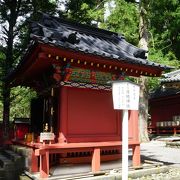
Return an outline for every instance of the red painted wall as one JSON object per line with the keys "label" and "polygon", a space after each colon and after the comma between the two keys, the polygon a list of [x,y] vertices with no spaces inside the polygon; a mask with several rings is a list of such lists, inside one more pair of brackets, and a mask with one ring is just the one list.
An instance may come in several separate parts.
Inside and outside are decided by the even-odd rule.
{"label": "red painted wall", "polygon": [[[121,132],[121,127],[122,129],[121,122],[121,111],[113,109],[112,95],[112,91],[99,90],[78,88],[66,87],[61,87],[60,92],[59,121],[59,130],[65,137],[68,142],[84,142],[113,141],[117,141],[122,139]],[[129,136],[131,140],[138,140],[138,132],[137,128],[138,124],[137,123],[138,115],[137,111],[132,111],[129,116],[130,116],[129,125]]]}
{"label": "red painted wall", "polygon": [[156,122],[163,121],[170,121],[174,120],[171,118],[175,115],[180,115],[180,95],[175,95],[177,96],[172,96],[161,98],[151,99],[150,102],[150,112],[151,116],[152,126],[156,127]]}

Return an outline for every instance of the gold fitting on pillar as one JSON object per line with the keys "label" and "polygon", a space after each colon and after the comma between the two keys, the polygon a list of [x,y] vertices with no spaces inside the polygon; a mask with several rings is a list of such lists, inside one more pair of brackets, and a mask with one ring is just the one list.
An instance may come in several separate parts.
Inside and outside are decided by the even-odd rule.
{"label": "gold fitting on pillar", "polygon": [[51,107],[51,115],[53,115],[53,111],[54,113],[53,107]]}
{"label": "gold fitting on pillar", "polygon": [[44,132],[48,132],[49,126],[48,128],[48,123],[46,123],[44,127]]}
{"label": "gold fitting on pillar", "polygon": [[51,95],[53,98],[54,94],[54,90],[55,89],[51,88]]}

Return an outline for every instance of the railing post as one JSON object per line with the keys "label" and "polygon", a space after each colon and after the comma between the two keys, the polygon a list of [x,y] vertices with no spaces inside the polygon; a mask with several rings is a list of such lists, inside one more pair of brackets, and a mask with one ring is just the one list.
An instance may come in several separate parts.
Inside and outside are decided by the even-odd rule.
{"label": "railing post", "polygon": [[140,145],[135,145],[135,147],[134,145],[132,149],[133,151],[133,158],[132,156],[133,162],[133,167],[137,167],[141,165],[140,151]]}
{"label": "railing post", "polygon": [[47,178],[49,175],[49,151],[46,151],[45,154],[41,154],[40,157],[40,177],[43,178]]}
{"label": "railing post", "polygon": [[93,154],[92,157],[92,172],[95,172],[100,171],[100,148],[94,148]]}

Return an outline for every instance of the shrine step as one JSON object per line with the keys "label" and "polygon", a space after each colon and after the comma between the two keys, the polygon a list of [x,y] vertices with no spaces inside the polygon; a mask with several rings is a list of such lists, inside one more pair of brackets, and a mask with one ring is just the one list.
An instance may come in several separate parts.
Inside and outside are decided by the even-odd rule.
{"label": "shrine step", "polygon": [[0,180],[5,180],[5,170],[2,168],[0,168]]}
{"label": "shrine step", "polygon": [[18,145],[11,145],[10,147],[12,151],[13,151],[18,154],[23,156],[27,156],[28,154],[28,149],[31,149],[29,148]]}
{"label": "shrine step", "polygon": [[24,170],[25,162],[25,158],[22,156],[21,156],[13,151],[11,150],[5,149],[2,151],[3,155],[4,155],[12,161],[14,162],[16,166],[15,167],[16,171],[19,173],[20,173]]}
{"label": "shrine step", "polygon": [[1,150],[0,155],[0,169],[1,169],[0,173],[1,173],[0,177],[1,177],[1,175],[3,180],[3,176],[5,180],[18,180],[18,174],[15,168],[16,167],[14,162],[6,157],[5,154],[4,156]]}
{"label": "shrine step", "polygon": [[11,145],[10,147],[11,151],[12,151],[16,154],[17,154],[22,157],[23,161],[23,163],[24,169],[29,170],[29,166],[28,162],[29,164],[31,160],[30,157],[31,152],[32,154],[32,149],[27,147],[23,147],[19,145]]}

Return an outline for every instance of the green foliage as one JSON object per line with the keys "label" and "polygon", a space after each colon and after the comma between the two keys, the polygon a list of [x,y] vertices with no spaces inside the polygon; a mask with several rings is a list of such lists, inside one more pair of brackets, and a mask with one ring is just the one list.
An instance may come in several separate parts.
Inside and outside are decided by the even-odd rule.
{"label": "green foliage", "polygon": [[[166,0],[158,1],[150,0],[140,1],[147,8],[145,13],[149,23],[148,25],[149,37],[149,50],[148,59],[158,63],[173,67],[178,68],[180,67],[180,61],[178,60],[180,51],[178,49],[180,42],[180,38],[179,34],[180,30],[180,6],[177,0]],[[135,1],[115,0],[116,6],[115,8],[111,10],[111,14],[105,23],[101,25],[102,27],[115,32],[123,33],[126,39],[133,44],[137,46],[139,39],[138,25],[139,23],[139,10]],[[150,90],[160,85],[159,78],[153,78],[149,77],[148,80],[148,86]]]}
{"label": "green foliage", "polygon": [[[174,68],[174,70],[178,69],[180,66],[180,61],[177,60],[173,52],[169,51],[169,53],[165,54],[160,50],[156,50],[151,48],[149,52],[149,59],[150,59],[154,62],[155,62],[169,66],[173,68]],[[148,82],[149,90],[152,91],[154,89],[159,87],[160,85],[160,83],[159,78],[155,77],[150,77],[148,78]]]}
{"label": "green foliage", "polygon": [[13,1],[3,0],[5,1],[0,1],[0,19],[2,35],[3,38],[1,39],[3,43],[0,46],[0,50],[2,46],[3,46],[6,57],[4,60],[4,67],[5,73],[6,75],[10,68],[14,67],[20,59],[24,51],[27,46],[29,34],[29,29],[27,21],[29,20],[33,20],[38,19],[40,15],[39,11],[51,14],[55,14],[56,13],[57,1],[41,0],[33,0],[31,1],[27,0],[23,1],[19,0]]}
{"label": "green foliage", "polygon": [[[35,97],[36,97],[36,92],[35,92],[29,88],[22,87],[18,86],[11,89],[11,103],[10,116],[10,120],[13,120],[14,117],[30,117],[30,100]],[[3,108],[3,104],[1,100],[0,103],[0,121],[3,117],[2,116]]]}
{"label": "green foliage", "polygon": [[149,29],[151,33],[151,39],[152,37],[154,41],[153,45],[155,49],[161,50],[164,55],[169,53],[170,52],[175,55],[178,60],[180,57],[179,45],[180,43],[180,5],[179,0],[163,0],[159,1],[149,0],[149,9],[148,16],[150,21],[150,25]]}
{"label": "green foliage", "polygon": [[101,22],[103,21],[104,11],[104,1],[96,0],[70,0],[69,2],[68,0],[66,4],[67,12],[65,15],[69,18],[78,22],[79,22],[87,24],[92,24],[92,21]]}
{"label": "green foliage", "polygon": [[167,54],[165,54],[160,50],[156,49],[158,50],[150,49],[149,54],[149,59],[152,59],[153,62],[155,62],[169,66],[170,66],[176,69],[177,68],[180,66],[180,62],[176,57],[172,51],[167,52]]}
{"label": "green foliage", "polygon": [[129,3],[124,0],[115,0],[116,7],[113,9],[110,15],[107,19],[107,20],[102,26],[102,27],[112,31],[124,34],[124,35],[127,40],[135,45],[137,45],[139,40],[138,37],[138,25],[139,21],[138,8],[137,8],[135,3]]}
{"label": "green foliage", "polygon": [[149,92],[150,92],[159,87],[160,87],[160,83],[159,78],[155,77],[148,77],[148,88]]}
{"label": "green foliage", "polygon": [[[28,90],[23,90],[19,88],[12,90],[11,96],[16,97],[12,102],[9,100],[13,99],[9,97],[9,93],[5,93],[10,91],[10,87],[6,83],[4,78],[12,68],[16,66],[16,65],[22,57],[24,51],[27,46],[29,33],[28,30],[29,29],[28,25],[27,20],[34,20],[38,18],[40,14],[37,12],[40,11],[45,12],[51,14],[56,14],[56,1],[42,0],[31,0],[33,1],[25,0],[24,1],[18,0],[11,1],[7,0],[2,0],[4,1],[0,1],[0,22],[2,34],[1,38],[0,51],[0,70],[1,74],[0,84],[1,94],[0,113],[2,110],[2,104],[6,104],[4,110],[4,114],[6,114],[4,121],[8,122],[9,110],[9,102],[12,106],[11,113],[11,118],[16,115],[22,117],[24,116],[27,117],[29,109],[28,104],[29,99],[35,95]],[[2,118],[2,113],[1,113],[0,118]],[[23,91],[26,93],[24,95]]]}
{"label": "green foliage", "polygon": [[12,106],[10,113],[10,119],[13,119],[15,117],[30,117],[30,101],[31,99],[36,97],[36,92],[35,92],[29,88],[21,87],[17,86],[19,87],[16,87],[12,88],[11,93],[11,108]]}

